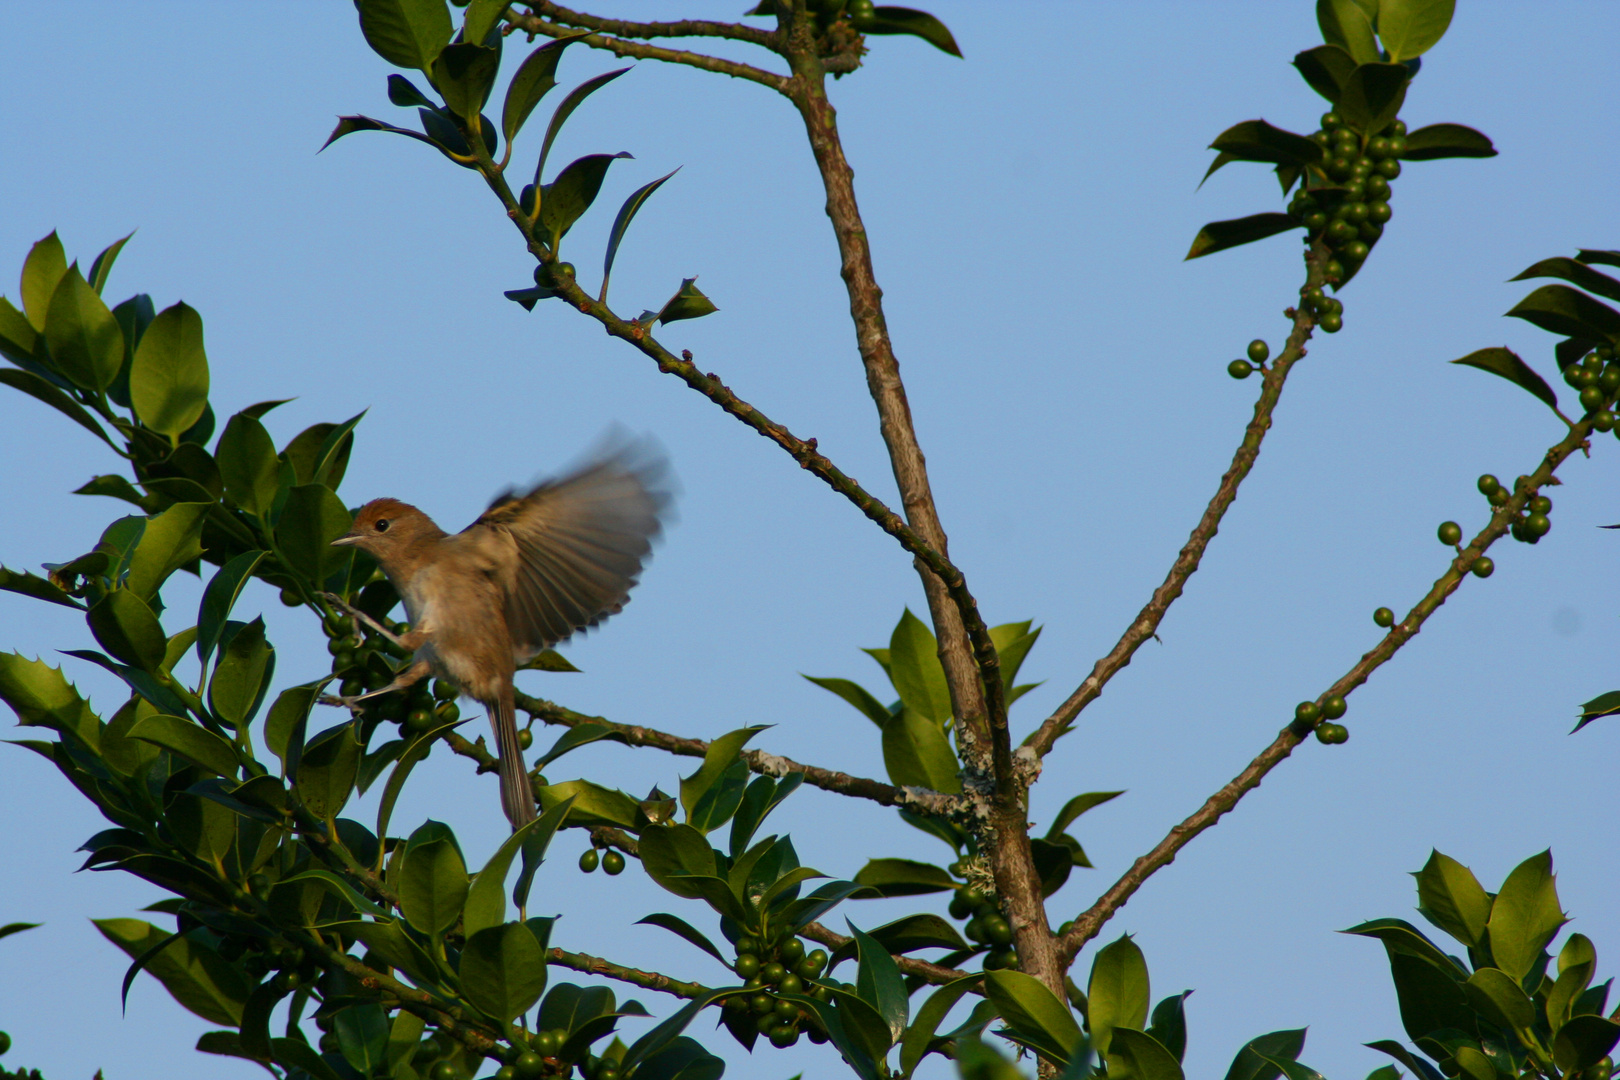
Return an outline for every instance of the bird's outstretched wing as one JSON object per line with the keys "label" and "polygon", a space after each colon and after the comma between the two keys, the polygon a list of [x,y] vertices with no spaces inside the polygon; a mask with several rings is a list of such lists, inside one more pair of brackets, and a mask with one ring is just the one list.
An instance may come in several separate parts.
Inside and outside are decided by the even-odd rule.
{"label": "bird's outstretched wing", "polygon": [[620,446],[566,476],[543,482],[526,492],[505,492],[458,538],[476,544],[490,560],[486,564],[505,590],[507,620],[516,653],[529,657],[620,610],[627,601],[671,501],[666,459],[652,445],[639,443]]}

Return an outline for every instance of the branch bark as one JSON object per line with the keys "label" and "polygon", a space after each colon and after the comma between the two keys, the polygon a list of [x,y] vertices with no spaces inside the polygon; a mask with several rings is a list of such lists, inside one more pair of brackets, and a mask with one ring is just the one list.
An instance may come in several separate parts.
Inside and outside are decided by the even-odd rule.
{"label": "branch bark", "polygon": [[[577,39],[586,46],[610,52],[617,56],[655,60],[682,65],[755,82],[783,93],[788,82],[784,76],[747,64],[686,50],[680,50],[627,40],[604,33],[594,33]],[[537,35],[552,37],[568,36],[570,27],[518,12],[510,12],[508,26],[528,34],[531,39]]]}

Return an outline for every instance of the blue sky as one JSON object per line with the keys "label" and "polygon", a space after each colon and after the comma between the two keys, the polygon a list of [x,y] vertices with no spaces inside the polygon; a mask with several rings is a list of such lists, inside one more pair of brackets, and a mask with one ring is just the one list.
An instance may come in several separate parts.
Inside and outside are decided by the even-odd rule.
{"label": "blue sky", "polygon": [[[529,260],[478,179],[408,140],[360,134],[316,155],[337,113],[389,115],[384,76],[345,3],[79,3],[73,14],[13,1],[0,8],[13,49],[0,74],[0,274],[8,295],[30,244],[54,228],[81,261],[134,228],[108,292],[187,301],[204,315],[217,410],[296,395],[268,420],[276,439],[368,408],[343,492],[350,501],[399,495],[458,529],[497,491],[563,465],[613,421],[662,440],[681,479],[680,516],[625,613],[566,650],[584,675],[525,675],[525,687],[584,711],[701,737],[765,722],[764,748],[867,776],[881,773],[875,729],[797,673],[882,679],[858,647],[882,645],[904,606],[924,606],[909,558],[774,448],[565,308],[522,310],[499,295],[529,281]],[[867,69],[832,85],[896,345],[951,547],[992,623],[1033,618],[1046,628],[1023,673],[1046,682],[1013,710],[1021,734],[1070,693],[1158,584],[1229,460],[1258,388],[1224,373],[1251,337],[1279,343],[1301,270],[1291,235],[1187,264],[1180,260],[1201,223],[1281,207],[1271,174],[1236,164],[1195,190],[1218,131],[1254,116],[1307,132],[1324,106],[1287,63],[1319,40],[1308,2],[935,4],[967,54],[956,61],[912,39],[875,39]],[[1620,244],[1612,186],[1620,154],[1608,83],[1620,12],[1612,3],[1465,3],[1408,97],[1409,125],[1456,120],[1489,133],[1501,157],[1408,166],[1384,242],[1345,295],[1345,331],[1318,339],[1291,379],[1260,461],[1181,603],[1049,760],[1031,811],[1042,822],[1077,791],[1127,789],[1076,829],[1098,869],[1076,872],[1053,906],[1055,921],[1078,912],[1376,642],[1374,607],[1408,608],[1446,567],[1437,522],[1484,523],[1476,475],[1530,472],[1563,425],[1522,391],[1444,361],[1502,343],[1551,375],[1551,336],[1502,315],[1530,286],[1505,280],[1539,258]],[[1161,997],[1190,987],[1188,1075],[1218,1075],[1244,1040],[1272,1029],[1311,1025],[1304,1059],[1333,1080],[1363,1076],[1383,1062],[1361,1043],[1402,1034],[1380,947],[1333,931],[1376,916],[1415,917],[1411,872],[1438,846],[1495,887],[1522,858],[1552,846],[1564,905],[1615,975],[1620,845],[1612,793],[1620,723],[1567,736],[1575,703],[1620,685],[1612,595],[1620,447],[1607,438],[1565,467],[1546,541],[1498,546],[1494,577],[1471,582],[1351,701],[1345,747],[1307,746],[1130,902],[1104,934],[1134,933]],[[575,114],[553,157],[630,150],[564,248],[590,285],[614,207],[633,187],[682,165],[638,218],[615,266],[613,299],[624,311],[656,306],[693,274],[721,312],[661,333],[889,500],[894,492],[851,334],[833,241],[800,124],[785,102],[755,85],[642,63]],[[18,749],[0,756],[0,919],[46,923],[0,944],[0,1024],[17,1042],[6,1062],[57,1077],[248,1077],[255,1069],[190,1050],[205,1025],[143,977],[119,1016],[122,958],[85,920],[133,913],[158,895],[135,878],[73,872],[100,818],[42,761]],[[118,507],[69,492],[117,463],[83,432],[20,394],[0,399],[0,560],[26,568],[86,551]],[[637,918],[660,909],[711,922],[638,876],[579,876],[570,833],[534,890],[567,946],[710,983],[723,976],[715,962]],[[882,811],[805,790],[777,814],[807,864],[846,877],[871,855],[947,860],[945,849]],[[448,820],[477,864],[505,832],[492,781],[437,755],[418,770],[395,821]],[[0,648],[47,655],[89,640],[73,613],[0,593]],[[690,771],[689,763],[607,744],[577,752],[556,768],[639,792]],[[324,670],[322,639],[261,586],[241,606],[265,611],[287,684]],[[830,1074],[823,1051],[744,1053],[718,1033],[704,1039],[741,1079]],[[626,3],[628,17],[735,16],[739,3]],[[569,83],[619,65],[576,47],[561,68]],[[862,902],[841,911],[864,927],[904,914],[901,902]],[[122,696],[81,664],[72,673],[109,713]],[[175,582],[170,607],[195,603],[196,582]]]}

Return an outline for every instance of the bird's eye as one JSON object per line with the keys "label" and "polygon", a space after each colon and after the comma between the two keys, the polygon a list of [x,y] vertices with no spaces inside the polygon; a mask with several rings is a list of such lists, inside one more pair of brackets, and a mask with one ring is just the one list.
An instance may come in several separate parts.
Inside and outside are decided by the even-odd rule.
{"label": "bird's eye", "polygon": [[387,518],[381,518],[376,521],[373,528],[379,533],[388,531],[391,523]]}

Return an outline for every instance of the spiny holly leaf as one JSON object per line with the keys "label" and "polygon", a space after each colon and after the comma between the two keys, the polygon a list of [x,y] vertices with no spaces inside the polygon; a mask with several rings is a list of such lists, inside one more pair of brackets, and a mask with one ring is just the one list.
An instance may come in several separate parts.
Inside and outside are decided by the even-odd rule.
{"label": "spiny holly leaf", "polygon": [[[1620,691],[1611,691],[1582,704],[1580,718],[1572,733],[1579,730],[1595,719],[1620,713]],[[1615,528],[1615,526],[1604,526],[1604,528]]]}
{"label": "spiny holly leaf", "polygon": [[1490,372],[1510,381],[1531,393],[1556,411],[1557,407],[1556,395],[1550,386],[1514,352],[1504,347],[1493,347],[1479,350],[1452,362],[1473,367]]}
{"label": "spiny holly leaf", "polygon": [[1185,258],[1188,260],[1269,237],[1300,226],[1286,214],[1269,212],[1236,219],[1208,223],[1200,230]]}

